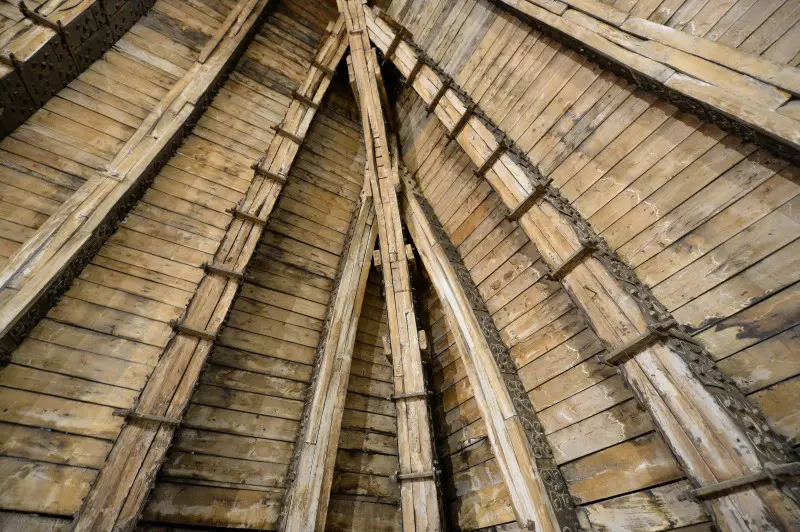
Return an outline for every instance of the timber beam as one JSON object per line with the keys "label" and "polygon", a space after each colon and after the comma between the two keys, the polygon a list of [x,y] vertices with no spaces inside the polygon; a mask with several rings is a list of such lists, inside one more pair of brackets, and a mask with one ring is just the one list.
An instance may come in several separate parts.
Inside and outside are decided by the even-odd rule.
{"label": "timber beam", "polygon": [[[346,20],[351,54],[349,68],[360,105],[367,155],[367,177],[375,205],[389,332],[389,341],[394,377],[394,397],[413,395],[396,402],[399,469],[397,478],[415,480],[400,482],[403,531],[439,531],[442,525],[436,476],[429,473],[437,469],[427,399],[425,377],[412,292],[412,287],[397,194],[399,186],[398,155],[396,145],[387,135],[377,75],[378,65],[375,49],[371,47],[367,31],[365,0],[338,0],[338,5]],[[404,45],[400,43],[397,49],[398,54]],[[394,153],[390,157],[390,144]]]}
{"label": "timber beam", "polygon": [[[158,416],[168,419],[178,419],[187,407],[201,371],[213,346],[213,338],[191,332],[218,331],[229,311],[243,278],[228,272],[244,272],[264,231],[264,225],[253,221],[251,217],[267,220],[284,185],[255,172],[239,210],[250,217],[236,217],[231,223],[213,259],[214,268],[207,269],[180,323],[182,327],[170,341],[137,402],[136,414],[147,416]],[[111,530],[129,531],[133,530],[173,439],[177,427],[167,423],[132,423],[124,426],[75,519],[74,531]],[[299,149],[297,144],[281,136],[274,136],[259,165],[268,172],[287,174]],[[317,59],[324,65],[334,67],[341,61],[347,46],[341,16],[327,40],[322,43]],[[283,123],[304,135],[317,111],[298,100],[292,100]],[[331,81],[319,68],[311,67],[301,87],[304,94],[313,94],[314,103],[321,103]]]}
{"label": "timber beam", "polygon": [[[615,254],[583,218],[551,185],[542,196],[517,221],[553,271],[570,259],[570,270],[560,278],[561,284],[610,352],[636,344],[635,353],[626,353],[618,367],[642,405],[647,408],[659,430],[696,487],[703,487],[764,470],[765,463],[783,464],[793,462],[793,452],[784,439],[770,429],[763,414],[743,395],[732,380],[717,370],[707,350],[687,338],[677,325],[658,341],[634,342],[655,327],[675,320],[636,275],[633,269]],[[800,527],[800,508],[797,503],[798,481],[790,478],[780,485],[746,485],[731,492],[719,492],[707,502],[711,514],[722,529],[792,530]],[[496,160],[484,176],[512,212],[538,187],[543,186],[542,174],[514,147]],[[456,139],[477,167],[483,166],[500,145],[499,130],[477,109]],[[472,100],[457,87],[449,89],[434,112],[446,129],[451,130]],[[435,66],[423,67],[412,86],[425,103],[430,103],[443,82]],[[366,15],[370,38],[382,50],[394,39],[394,30],[368,10]],[[400,43],[392,59],[403,76],[420,60],[414,46]],[[572,263],[571,257],[582,247],[593,246],[593,250]]]}
{"label": "timber beam", "polygon": [[[489,0],[495,4],[597,64],[628,80],[642,89],[656,94],[684,111],[692,113],[751,144],[755,144],[796,165],[800,164],[800,121],[780,109],[800,94],[800,72],[797,68],[776,63],[766,58],[699,37],[635,16],[596,1],[580,2],[580,9],[570,9],[569,3],[528,0]],[[745,98],[730,89],[731,79],[739,86],[759,86],[761,91]]]}
{"label": "timber beam", "polygon": [[204,62],[196,61],[146,118],[105,169],[94,174],[39,228],[0,269],[0,298],[3,302],[0,312],[0,362],[24,339],[27,333],[47,312],[95,254],[138,200],[199,118],[246,48],[258,26],[269,0],[238,0],[236,23],[229,24]]}
{"label": "timber beam", "polygon": [[517,521],[521,527],[538,531],[557,532],[563,530],[578,530],[577,514],[567,487],[556,464],[546,438],[512,360],[470,275],[430,206],[409,177],[404,182],[404,219],[443,308],[447,324],[453,335],[487,431],[492,450],[508,490]]}
{"label": "timber beam", "polygon": [[337,454],[357,328],[377,234],[374,208],[369,188],[365,187],[359,207],[354,215],[348,235],[347,248],[340,262],[337,288],[329,306],[314,371],[315,377],[312,391],[305,408],[304,422],[290,469],[294,472],[283,504],[280,531],[324,531]]}
{"label": "timber beam", "polygon": [[[45,2],[34,10],[29,9],[23,1],[16,3],[22,18],[11,27],[3,29],[16,37],[0,47],[0,139],[4,138],[113,46],[154,4],[154,0],[95,0],[80,3]],[[12,2],[6,2],[7,8],[12,9]]]}

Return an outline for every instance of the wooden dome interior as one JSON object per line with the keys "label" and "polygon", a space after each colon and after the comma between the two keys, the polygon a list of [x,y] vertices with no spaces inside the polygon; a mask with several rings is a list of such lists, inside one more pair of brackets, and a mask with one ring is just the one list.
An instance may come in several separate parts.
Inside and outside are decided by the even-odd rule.
{"label": "wooden dome interior", "polygon": [[0,0],[0,531],[151,531],[244,529],[294,531],[800,531],[800,15],[794,0],[80,0]]}

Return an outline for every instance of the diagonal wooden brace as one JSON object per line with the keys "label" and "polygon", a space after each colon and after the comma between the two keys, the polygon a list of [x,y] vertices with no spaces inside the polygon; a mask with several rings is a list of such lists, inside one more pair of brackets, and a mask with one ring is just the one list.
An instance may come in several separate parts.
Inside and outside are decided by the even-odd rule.
{"label": "diagonal wooden brace", "polygon": [[215,274],[232,279],[239,281],[243,280],[245,274],[236,271],[215,266],[214,264],[205,263],[203,266],[205,271],[210,274]]}
{"label": "diagonal wooden brace", "polygon": [[43,26],[53,30],[63,37],[64,35],[64,31],[63,26],[60,21],[54,22],[42,15],[28,8],[23,0],[19,0],[18,7],[22,15],[35,23],[35,24]]}
{"label": "diagonal wooden brace", "polygon": [[708,485],[690,491],[689,495],[694,498],[699,499],[704,499],[718,497],[724,495],[729,491],[736,488],[752,484],[766,480],[770,480],[776,483],[780,482],[782,477],[800,475],[800,462],[795,462],[779,464],[767,462],[760,471]]}
{"label": "diagonal wooden brace", "polygon": [[463,129],[466,125],[476,109],[477,105],[473,102],[466,107],[465,112],[461,116],[458,121],[450,132],[446,134],[450,141],[455,140],[457,136]]}
{"label": "diagonal wooden brace", "polygon": [[122,409],[116,409],[113,413],[114,416],[127,418],[125,419],[129,421],[146,421],[155,422],[167,425],[178,426],[182,421],[182,417],[174,418],[167,418],[167,417],[150,414],[136,413],[138,412]]}
{"label": "diagonal wooden brace", "polygon": [[433,470],[421,472],[411,473],[399,473],[399,471],[395,473],[395,477],[397,481],[405,481],[425,479],[432,478],[436,478],[439,470],[433,469]]}
{"label": "diagonal wooden brace", "polygon": [[416,57],[416,61],[409,74],[403,84],[410,87],[413,83],[417,75],[421,69],[424,63],[420,57]]}
{"label": "diagonal wooden brace", "polygon": [[391,60],[397,48],[405,35],[407,35],[411,38],[410,32],[404,27],[400,26],[397,30],[394,37],[389,46],[384,54],[384,62]]}
{"label": "diagonal wooden brace", "polygon": [[650,326],[646,332],[624,345],[605,354],[600,360],[605,364],[615,366],[620,365],[653,344],[669,336],[668,327]]}
{"label": "diagonal wooden brace", "polygon": [[488,158],[475,173],[478,177],[483,177],[488,170],[494,165],[503,153],[509,149],[510,145],[509,141],[507,139],[503,139],[489,156]]}
{"label": "diagonal wooden brace", "polygon": [[275,134],[281,136],[290,140],[295,143],[299,146],[304,143],[304,139],[294,134],[287,131],[287,130],[283,129],[281,125],[274,125],[270,128],[275,131]]}
{"label": "diagonal wooden brace", "polygon": [[561,280],[569,273],[587,256],[595,249],[595,246],[588,244],[584,244],[574,252],[549,274],[549,277],[555,280]]}
{"label": "diagonal wooden brace", "polygon": [[390,400],[395,401],[408,399],[415,398],[421,398],[428,397],[432,392],[425,390],[424,391],[401,394],[392,395],[387,398]]}
{"label": "diagonal wooden brace", "polygon": [[326,77],[333,78],[335,74],[335,71],[322,64],[316,59],[312,61],[312,66],[316,68],[322,72]]}
{"label": "diagonal wooden brace", "polygon": [[274,173],[270,171],[266,170],[261,167],[260,162],[255,162],[251,167],[257,175],[270,179],[282,185],[286,184],[289,177],[283,174]]}
{"label": "diagonal wooden brace", "polygon": [[250,213],[244,211],[237,205],[234,209],[229,209],[225,212],[232,214],[235,218],[248,221],[262,227],[266,226],[267,221],[264,219]]}

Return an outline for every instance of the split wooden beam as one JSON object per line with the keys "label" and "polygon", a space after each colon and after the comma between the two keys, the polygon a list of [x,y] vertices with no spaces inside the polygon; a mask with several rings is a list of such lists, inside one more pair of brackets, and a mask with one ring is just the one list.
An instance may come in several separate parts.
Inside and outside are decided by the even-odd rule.
{"label": "split wooden beam", "polygon": [[[644,405],[694,485],[704,487],[762,471],[767,463],[792,463],[792,451],[783,439],[770,430],[762,413],[749,402],[731,380],[716,369],[708,353],[674,326],[660,339],[650,331],[675,320],[638,279],[633,269],[618,258],[593,231],[586,220],[550,185],[547,190],[517,221],[552,269],[557,270],[587,244],[595,249],[582,255],[559,280],[597,335],[612,352],[630,345],[645,334],[653,340],[636,345],[636,352],[620,358],[619,369],[639,400]],[[706,503],[717,524],[724,530],[791,530],[800,527],[800,507],[785,490],[798,489],[796,479],[788,479],[782,484],[748,484],[729,492],[720,492]],[[511,212],[544,184],[539,171],[512,149],[500,156],[485,173],[485,177]],[[500,145],[485,117],[471,116],[455,139],[479,168]],[[433,111],[446,129],[451,130],[470,106],[469,97],[450,88]],[[411,84],[425,103],[430,103],[443,83],[435,69],[425,65]],[[394,30],[368,10],[366,17],[370,38],[383,51],[394,38]],[[413,47],[404,42],[397,47],[392,60],[402,75],[407,75],[419,59]]]}
{"label": "split wooden beam", "polygon": [[330,303],[323,337],[320,342],[314,384],[306,410],[308,414],[295,450],[295,473],[287,492],[284,502],[280,529],[284,531],[324,531],[337,454],[357,328],[377,234],[374,207],[368,185],[362,193],[360,206],[356,211],[346,250],[341,260],[339,282]]}
{"label": "split wooden beam", "polygon": [[127,211],[144,191],[196,120],[224,77],[225,70],[234,63],[247,44],[269,0],[240,0],[242,21],[232,26],[204,62],[196,61],[150,113],[104,171],[95,173],[56,210],[0,269],[0,347],[6,352],[12,350],[61,293],[100,247],[113,226],[123,218]]}
{"label": "split wooden beam", "polygon": [[[427,473],[437,471],[431,428],[424,371],[419,344],[408,260],[406,254],[398,199],[399,173],[396,143],[389,143],[376,73],[378,61],[368,39],[364,0],[338,0],[339,10],[344,13],[350,40],[351,70],[360,104],[368,164],[367,176],[372,192],[380,241],[380,252],[388,318],[389,338],[394,377],[394,397],[405,396],[396,402],[399,466],[397,479],[401,484],[401,504],[403,529],[407,531],[439,531],[442,526],[436,476]],[[390,156],[390,145],[395,146],[394,157]]]}
{"label": "split wooden beam", "polygon": [[566,485],[554,460],[545,435],[539,423],[512,361],[469,273],[433,211],[410,178],[404,179],[403,214],[410,234],[441,303],[447,324],[453,336],[487,431],[490,445],[507,488],[518,524],[523,529],[550,532],[578,529],[577,515]]}
{"label": "split wooden beam", "polygon": [[[135,416],[158,416],[170,419],[179,418],[187,407],[216,335],[228,313],[243,277],[243,273],[264,231],[264,225],[251,219],[267,220],[284,185],[254,171],[254,176],[243,200],[237,208],[248,217],[234,217],[214,257],[213,266],[208,268],[179,324],[137,402]],[[173,424],[137,423],[124,425],[107,459],[76,517],[74,531],[110,530],[133,531],[177,429]],[[299,149],[296,143],[276,134],[258,165],[267,171],[278,174],[287,174]],[[343,22],[340,18],[318,52],[318,61],[333,69],[341,61],[347,46]],[[285,127],[305,136],[317,111],[295,99],[290,104],[283,122]],[[316,67],[311,67],[300,89],[317,103],[322,101],[331,80]],[[207,334],[199,335],[193,331],[200,331]]]}

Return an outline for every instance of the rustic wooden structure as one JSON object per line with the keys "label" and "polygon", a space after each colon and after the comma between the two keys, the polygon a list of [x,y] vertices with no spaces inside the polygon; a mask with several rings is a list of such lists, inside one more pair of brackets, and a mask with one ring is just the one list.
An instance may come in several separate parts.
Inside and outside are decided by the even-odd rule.
{"label": "rustic wooden structure", "polygon": [[623,531],[800,529],[800,261],[800,69],[800,12],[794,2],[711,1],[453,0],[175,0],[59,3],[28,0],[0,9],[0,530],[149,530],[242,528],[264,530],[618,530]]}

